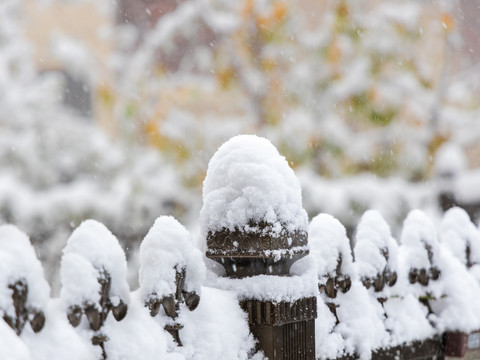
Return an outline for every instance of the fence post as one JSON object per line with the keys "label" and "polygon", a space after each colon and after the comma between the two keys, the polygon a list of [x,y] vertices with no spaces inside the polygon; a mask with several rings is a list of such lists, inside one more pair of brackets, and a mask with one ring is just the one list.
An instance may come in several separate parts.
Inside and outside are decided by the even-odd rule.
{"label": "fence post", "polygon": [[[307,231],[308,221],[305,212],[301,206],[301,195],[298,181],[289,166],[269,141],[255,136],[239,136],[230,140],[219,149],[210,162],[204,185],[204,205],[201,213],[207,245],[206,256],[219,263],[225,268],[227,277],[231,279],[241,279],[250,278],[254,281],[262,276],[274,276],[289,277],[292,264],[307,255]],[[300,359],[311,360],[315,359],[315,340],[316,296],[309,296],[293,299],[269,298],[265,289],[240,297],[240,305],[248,315],[250,330],[258,341],[258,347],[270,360],[283,359]],[[290,221],[297,221],[296,226]],[[314,289],[316,284],[312,282]]]}

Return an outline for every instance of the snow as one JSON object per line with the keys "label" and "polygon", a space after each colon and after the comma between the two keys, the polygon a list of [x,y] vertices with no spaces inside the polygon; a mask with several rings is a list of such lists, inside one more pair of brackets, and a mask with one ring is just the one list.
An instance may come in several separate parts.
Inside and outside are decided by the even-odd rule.
{"label": "snow", "polygon": [[[311,220],[309,231],[309,244],[311,248],[311,254],[317,261],[317,268],[318,284],[324,286],[329,278],[334,278],[338,275],[351,277],[351,288],[344,292],[341,288],[336,292],[335,297],[331,297],[323,290],[318,298],[319,315],[316,321],[317,358],[332,358],[344,355],[357,353],[361,359],[369,359],[373,349],[385,344],[386,333],[382,320],[381,310],[376,302],[371,300],[367,291],[358,279],[352,257],[349,241],[346,235],[346,230],[338,220],[327,214],[320,214]],[[326,303],[330,303],[337,308],[336,312],[339,324],[335,324],[336,320],[326,307]],[[341,255],[342,261],[337,274],[337,265]],[[326,321],[322,318],[321,314],[326,315]]]}
{"label": "snow", "polygon": [[[440,228],[440,240],[457,259],[464,265],[470,267],[475,264],[480,264],[480,232],[471,221],[466,211],[457,207],[455,207],[448,210],[443,217]],[[467,258],[467,247],[469,250],[469,258]]]}
{"label": "snow", "polygon": [[100,285],[97,279],[99,275],[98,270],[86,259],[80,255],[73,253],[67,253],[62,257],[61,274],[61,279],[62,287],[60,296],[65,301],[67,306],[81,305],[85,302],[98,303],[100,296]]}
{"label": "snow", "polygon": [[453,183],[453,192],[457,201],[463,204],[476,204],[480,199],[480,193],[479,189],[478,184],[480,180],[480,170],[476,169],[475,170],[463,172],[459,174],[454,178]]}
{"label": "snow", "polygon": [[[439,243],[433,223],[420,211],[416,210],[411,212],[405,221],[402,237],[402,245],[399,251],[405,282],[408,276],[407,272],[413,268],[426,269],[429,279],[428,283],[422,285],[418,283],[409,286],[410,291],[420,297],[427,297],[429,305],[433,313],[427,317],[434,324],[438,332],[449,331],[461,331],[468,332],[480,327],[480,319],[478,315],[480,310],[480,304],[477,300],[480,295],[480,289],[477,282],[462,263],[452,254],[445,245]],[[461,212],[453,210],[447,218],[447,222],[456,217],[462,221]],[[440,271],[438,281],[432,275],[432,267]],[[430,247],[430,259],[426,248]],[[459,254],[456,248],[454,253]],[[455,246],[462,246],[460,243]],[[450,236],[446,234],[442,236]]]}
{"label": "snow", "polygon": [[46,320],[45,327],[38,333],[34,333],[31,329],[27,328],[22,334],[21,338],[30,351],[32,360],[61,360],[65,359],[78,360],[92,359],[96,357],[96,353],[93,350],[89,341],[85,341],[78,335],[74,329],[68,322],[63,308],[60,303],[59,299],[51,299],[46,309]]}
{"label": "snow", "polygon": [[[470,260],[475,263],[479,260],[479,232],[463,209],[453,208],[446,213],[439,227],[440,242],[433,222],[421,211],[413,210],[405,220],[399,248],[380,212],[371,210],[364,213],[357,228],[354,261],[345,227],[331,215],[321,213],[312,219],[308,231],[310,254],[292,265],[290,276],[263,275],[232,280],[209,272],[207,280],[204,260],[186,228],[171,216],[162,216],[157,219],[141,244],[140,253],[140,289],[130,293],[126,285],[126,266],[124,254],[116,239],[103,224],[90,220],[83,223],[72,233],[64,250],[61,273],[63,286],[60,298],[49,299],[48,286],[42,276],[42,268],[25,234],[10,225],[0,226],[0,261],[3,289],[8,282],[9,276],[22,273],[28,281],[35,275],[35,283],[45,285],[32,292],[32,301],[37,297],[37,303],[45,312],[47,320],[42,331],[36,333],[27,325],[19,338],[4,322],[0,322],[0,345],[7,340],[10,347],[0,346],[0,356],[17,360],[59,360],[67,357],[80,360],[98,357],[101,349],[91,344],[91,333],[85,318],[75,330],[65,316],[66,306],[90,301],[97,303],[99,299],[98,269],[102,267],[112,275],[112,302],[128,299],[129,308],[126,316],[121,322],[108,315],[101,331],[109,338],[104,345],[108,358],[114,360],[155,359],[159,357],[171,360],[204,360],[222,357],[233,359],[263,359],[262,353],[254,353],[255,340],[249,330],[246,314],[240,309],[239,300],[250,299],[292,302],[303,297],[317,296],[318,317],[315,322],[317,358],[326,359],[355,354],[361,359],[369,359],[375,349],[409,343],[449,331],[469,332],[480,328],[480,289],[474,266],[467,270],[466,246],[470,245]],[[154,293],[162,297],[175,292],[175,266],[186,269],[185,290],[200,294],[199,306],[192,311],[185,311],[186,306],[181,304],[177,322],[185,326],[179,332],[184,347],[178,347],[171,336],[162,328],[171,320],[164,316],[152,317],[144,300]],[[386,269],[398,272],[398,283],[379,292],[364,288],[362,278],[385,274]],[[322,289],[330,278],[341,280],[347,277],[351,280],[350,288],[345,290],[340,287],[333,298]],[[426,269],[430,278],[427,285],[409,283],[409,273],[411,268]],[[8,292],[0,292],[0,308],[12,311]],[[436,281],[432,276],[431,267],[437,267],[441,273]],[[429,309],[420,302],[421,298],[428,299]],[[382,249],[388,249],[388,260],[382,253]],[[328,307],[336,307],[336,317]]]}
{"label": "snow", "polygon": [[385,313],[387,317],[384,322],[386,328],[389,332],[389,345],[395,346],[429,338],[437,334],[437,330],[433,328],[428,319],[428,311],[426,307],[420,304],[417,297],[408,292],[408,288],[404,288],[400,295],[398,293],[391,297],[385,302],[384,307]]}
{"label": "snow", "polygon": [[170,216],[162,216],[157,219],[147,234],[140,247],[140,258],[139,281],[142,295],[146,300],[150,295],[155,294],[161,299],[166,296],[176,293],[175,277],[176,271],[185,268],[186,272],[185,285],[185,291],[194,291],[200,296],[201,286],[204,281],[206,271],[200,250],[194,246],[193,241],[189,233],[177,220]]}
{"label": "snow", "polygon": [[315,259],[317,263],[317,273],[321,284],[326,283],[326,278],[330,275],[335,275],[337,265],[337,261],[340,255],[342,259],[341,272],[349,275],[355,277],[355,272],[349,240],[347,237],[345,227],[335,218],[328,214],[320,214],[312,219],[309,229],[309,241],[310,253]]}
{"label": "snow", "polygon": [[261,222],[265,222],[273,234],[279,234],[285,230],[291,233],[295,231],[307,232],[308,222],[307,215],[302,206],[301,190],[299,182],[286,160],[268,140],[254,135],[240,135],[230,139],[221,146],[213,156],[209,163],[203,187],[203,205],[200,215],[201,228],[205,234],[225,229],[232,231],[237,229],[248,233],[258,230],[255,226]]}
{"label": "snow", "polygon": [[[64,250],[64,257],[62,260],[62,283],[61,298],[69,305],[78,304],[79,291],[84,296],[89,296],[88,300],[92,300],[95,304],[99,297],[98,293],[99,285],[94,279],[100,277],[103,270],[107,272],[111,278],[110,298],[119,297],[125,304],[129,304],[129,287],[126,281],[127,275],[127,266],[125,254],[118,241],[114,235],[102,224],[94,220],[86,220],[79,225],[74,231],[68,240]],[[85,276],[81,289],[77,284],[77,278],[82,272]],[[95,277],[95,270],[97,274]]]}
{"label": "snow", "polygon": [[[401,241],[402,249],[405,253],[404,257],[408,262],[411,268],[415,268],[419,269],[424,268],[428,268],[432,265],[435,265],[438,260],[436,256],[438,252],[439,243],[437,237],[436,231],[432,222],[421,210],[413,210],[408,215],[404,222],[404,225],[401,236]],[[429,259],[429,252],[427,251],[427,247],[431,247],[432,259]]]}
{"label": "snow", "polygon": [[21,360],[31,360],[32,358],[28,349],[26,346],[10,327],[3,321],[0,321],[0,358],[4,359]]}
{"label": "snow", "polygon": [[35,253],[34,249],[26,235],[13,225],[1,225],[0,230],[0,312],[5,311],[9,315],[15,317],[11,295],[8,285],[13,284],[19,280],[25,280],[28,287],[27,300],[26,305],[29,310],[44,310],[50,295],[50,288],[43,275],[43,268]]}
{"label": "snow", "polygon": [[[396,272],[398,245],[395,239],[392,238],[389,226],[378,211],[370,210],[363,215],[357,228],[356,237],[356,243],[354,248],[355,260],[358,275],[362,281],[364,279],[372,281],[379,276],[385,279],[385,288],[380,291],[376,291],[378,297],[384,296],[388,294],[388,285],[391,275]],[[371,292],[375,291],[373,287],[369,291]]]}
{"label": "snow", "polygon": [[256,299],[264,301],[272,301],[279,302],[284,301],[293,302],[301,298],[315,296],[317,293],[316,274],[314,270],[313,263],[308,259],[303,259],[298,262],[304,261],[302,274],[290,276],[261,275],[237,279],[233,279],[222,277],[218,277],[208,284],[217,288],[235,293],[239,300],[250,299]]}
{"label": "snow", "polygon": [[167,335],[163,329],[150,315],[147,308],[144,305],[143,299],[138,291],[131,293],[131,300],[126,317],[121,321],[117,321],[111,316],[108,317],[103,328],[109,339],[105,344],[105,348],[108,359],[121,360],[150,359],[155,359],[160,358],[165,359],[169,359],[167,352]]}
{"label": "snow", "polygon": [[[203,360],[218,359],[222,358],[227,359],[238,360],[250,358],[249,354],[253,353],[255,345],[255,341],[249,330],[246,315],[241,309],[234,293],[208,287],[202,287],[202,298],[198,307],[195,311],[189,312],[184,312],[181,319],[185,326],[181,333],[182,339],[184,346],[182,352],[187,359]],[[259,354],[256,359],[260,360]]]}

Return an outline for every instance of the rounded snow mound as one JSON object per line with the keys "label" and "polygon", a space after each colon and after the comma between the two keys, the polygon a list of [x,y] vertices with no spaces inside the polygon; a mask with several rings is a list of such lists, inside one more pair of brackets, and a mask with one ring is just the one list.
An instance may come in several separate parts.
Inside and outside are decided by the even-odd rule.
{"label": "rounded snow mound", "polygon": [[309,241],[310,253],[316,260],[318,264],[318,276],[335,275],[339,257],[343,258],[342,259],[341,269],[342,273],[351,275],[354,273],[353,262],[349,240],[347,236],[345,227],[341,224],[339,220],[328,214],[322,213],[313,218],[310,224],[309,231]]}
{"label": "rounded snow mound", "polygon": [[370,210],[364,213],[357,228],[356,241],[354,252],[359,276],[374,277],[388,266],[392,270],[396,268],[397,245],[391,234],[390,227],[379,212],[375,210]]}
{"label": "rounded snow mound", "polygon": [[142,242],[140,249],[140,259],[139,282],[144,298],[151,294],[155,294],[160,298],[173,294],[177,291],[175,282],[176,280],[176,272],[184,268],[186,272],[185,287],[185,291],[190,291],[201,292],[201,286],[205,276],[205,270],[201,252],[194,245],[189,232],[176,219],[171,216],[160,216],[155,222]]}
{"label": "rounded snow mound", "polygon": [[469,267],[475,264],[480,264],[480,233],[473,223],[471,221],[466,211],[461,208],[455,207],[448,210],[445,214],[442,220],[440,230],[440,240],[451,252],[451,253],[465,265]]}
{"label": "rounded snow mound", "polygon": [[439,244],[433,222],[427,217],[423,211],[419,210],[412,210],[405,219],[401,237],[401,243],[405,248],[409,250],[408,261],[413,267],[428,267],[436,263],[437,259],[435,258],[439,251]]}
{"label": "rounded snow mound", "polygon": [[73,232],[68,240],[63,252],[61,271],[62,279],[62,292],[70,301],[74,301],[78,294],[78,288],[76,285],[79,280],[76,275],[83,274],[82,284],[86,287],[82,287],[84,294],[88,293],[95,294],[99,288],[95,273],[99,274],[104,269],[111,277],[111,287],[110,292],[111,296],[117,296],[127,304],[129,301],[129,287],[127,283],[127,267],[126,256],[117,239],[106,226],[99,222],[94,220],[86,220],[79,225]]}
{"label": "rounded snow mound", "polygon": [[269,140],[253,135],[240,135],[230,139],[219,148],[210,161],[203,187],[203,205],[200,216],[202,229],[205,233],[218,231],[225,229],[249,233],[258,232],[257,224],[266,224],[269,232],[277,235],[285,231],[292,233],[296,231],[306,232],[308,228],[308,217],[302,206],[301,189],[299,181],[285,159],[272,144]]}
{"label": "rounded snow mound", "polygon": [[27,306],[39,309],[44,309],[49,298],[50,288],[44,277],[43,268],[27,235],[13,225],[2,225],[0,228],[0,315],[2,310],[14,317],[15,312],[8,286],[19,280],[25,280],[28,287]]}

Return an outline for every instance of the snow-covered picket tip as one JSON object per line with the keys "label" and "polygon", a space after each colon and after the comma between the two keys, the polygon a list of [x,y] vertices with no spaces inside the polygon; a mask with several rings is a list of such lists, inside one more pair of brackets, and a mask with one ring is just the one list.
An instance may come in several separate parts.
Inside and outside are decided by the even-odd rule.
{"label": "snow-covered picket tip", "polygon": [[219,148],[210,161],[203,187],[203,205],[200,216],[202,229],[205,234],[226,229],[233,231],[237,230],[249,233],[258,231],[256,225],[264,221],[269,227],[269,231],[276,235],[284,231],[292,233],[296,231],[306,232],[308,227],[308,217],[302,206],[301,189],[299,181],[283,156],[281,156],[269,140],[252,135],[240,135],[230,139]]}
{"label": "snow-covered picket tip", "polygon": [[309,239],[310,254],[314,257],[317,262],[317,272],[319,276],[323,276],[334,275],[337,265],[337,261],[340,254],[342,257],[342,265],[341,267],[342,273],[351,275],[355,274],[352,262],[352,258],[349,240],[347,236],[345,227],[335,218],[328,214],[320,214],[313,218],[310,224],[308,233]]}
{"label": "snow-covered picket tip", "polygon": [[[370,358],[372,349],[380,346],[385,335],[385,329],[376,309],[379,305],[371,302],[367,291],[356,278],[356,272],[352,257],[350,244],[345,228],[337,219],[327,214],[319,214],[310,222],[309,236],[310,255],[317,260],[318,281],[320,292],[318,303],[319,316],[316,322],[317,340],[321,347],[317,346],[317,357],[324,358],[333,358],[356,353],[362,358]],[[328,290],[329,283],[337,290]],[[335,316],[332,312],[331,308],[335,308]],[[337,264],[341,258],[341,267]],[[335,324],[338,318],[339,323]]]}
{"label": "snow-covered picket tip", "polygon": [[185,291],[194,291],[199,295],[205,276],[205,267],[200,250],[194,246],[190,233],[177,220],[170,216],[162,216],[157,219],[145,237],[140,247],[140,261],[139,280],[142,296],[147,297],[152,294],[156,294],[159,298],[176,293],[175,279],[176,269],[185,268],[186,273],[185,282]]}
{"label": "snow-covered picket tip", "polygon": [[38,259],[27,235],[12,225],[2,225],[0,228],[0,311],[9,309],[13,311],[11,295],[8,285],[12,284],[19,280],[25,280],[28,287],[27,300],[27,307],[34,308],[40,310],[44,309],[49,298],[50,292],[50,288],[44,277],[42,265]]}
{"label": "snow-covered picket tip", "polygon": [[451,253],[465,265],[470,267],[474,264],[480,264],[480,231],[474,226],[465,210],[455,207],[448,210],[443,217],[440,228],[440,241],[449,249]]}
{"label": "snow-covered picket tip", "polygon": [[364,213],[357,228],[356,239],[354,250],[357,269],[358,274],[361,278],[364,277],[374,278],[387,267],[393,272],[396,268],[396,260],[398,247],[395,240],[391,236],[390,228],[380,213],[375,210],[370,210]]}
{"label": "snow-covered picket tip", "polygon": [[[420,268],[436,264],[435,254],[438,254],[438,249],[439,243],[434,225],[431,220],[427,217],[423,211],[419,210],[412,210],[405,219],[403,229],[401,235],[401,245],[408,250],[407,260],[410,266]],[[432,258],[430,263],[429,254],[426,247],[430,247]]]}
{"label": "snow-covered picket tip", "polygon": [[28,348],[23,342],[7,324],[2,320],[0,320],[0,359],[25,360],[31,360],[32,358]]}
{"label": "snow-covered picket tip", "polygon": [[[80,290],[84,297],[90,294],[94,297],[88,300],[95,302],[98,298],[98,282],[93,281],[92,277],[93,273],[92,267],[97,273],[97,278],[103,269],[110,275],[111,279],[110,299],[120,298],[126,305],[129,301],[129,287],[127,281],[127,266],[125,254],[116,237],[102,224],[94,220],[86,220],[77,227],[71,235],[63,252],[61,275],[62,275],[62,298],[69,304],[77,304],[81,300],[77,297]],[[83,285],[79,291],[77,275],[82,274],[86,278],[81,280]]]}

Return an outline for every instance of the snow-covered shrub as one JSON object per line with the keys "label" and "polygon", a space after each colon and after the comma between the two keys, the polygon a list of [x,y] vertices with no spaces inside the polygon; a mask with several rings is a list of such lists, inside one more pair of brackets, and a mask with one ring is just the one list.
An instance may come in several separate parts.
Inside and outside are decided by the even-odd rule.
{"label": "snow-covered shrub", "polygon": [[0,358],[4,359],[25,360],[32,360],[29,350],[26,346],[9,326],[4,322],[0,320]]}
{"label": "snow-covered shrub", "polygon": [[370,359],[372,350],[383,345],[386,334],[381,318],[381,314],[371,300],[366,290],[358,279],[352,257],[349,239],[347,238],[345,228],[338,220],[327,214],[320,214],[311,221],[309,231],[309,244],[311,252],[317,263],[317,270],[320,293],[318,304],[318,317],[316,321],[316,347],[317,357],[322,359],[333,358],[349,354],[357,354],[363,359]]}

